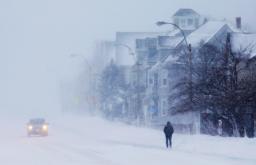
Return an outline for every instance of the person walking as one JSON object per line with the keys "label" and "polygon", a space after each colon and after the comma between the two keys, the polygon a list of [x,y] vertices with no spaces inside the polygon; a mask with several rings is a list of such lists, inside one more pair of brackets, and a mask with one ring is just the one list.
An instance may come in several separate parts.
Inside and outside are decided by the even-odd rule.
{"label": "person walking", "polygon": [[164,128],[164,131],[163,129],[166,139],[166,147],[169,148],[167,147],[171,148],[172,146],[172,135],[174,131],[172,124],[168,121]]}

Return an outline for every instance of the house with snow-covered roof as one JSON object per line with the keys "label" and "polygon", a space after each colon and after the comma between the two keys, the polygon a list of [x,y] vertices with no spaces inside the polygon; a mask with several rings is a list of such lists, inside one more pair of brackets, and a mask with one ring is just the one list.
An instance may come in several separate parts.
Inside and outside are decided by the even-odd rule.
{"label": "house with snow-covered roof", "polygon": [[[187,46],[185,44],[183,38],[176,38],[173,40],[169,37],[170,40],[166,39],[162,45],[165,45],[165,49],[169,49],[168,53],[164,57],[159,59],[159,60],[155,65],[150,68],[149,73],[149,82],[155,82],[151,80],[155,78],[153,77],[158,77],[159,80],[158,87],[159,90],[165,86],[166,88],[159,92],[159,101],[161,105],[165,105],[165,103],[168,99],[168,94],[170,91],[170,86],[173,86],[174,80],[176,78],[180,75],[176,69],[171,74],[169,69],[172,65],[172,68],[177,68],[180,64],[177,60],[181,49]],[[203,25],[193,32],[187,36],[187,41],[189,45],[190,43],[194,52],[200,47],[202,43],[204,44],[208,44],[217,46],[221,46],[221,44],[225,43],[226,37],[228,33],[232,32],[232,28],[224,22],[213,21],[209,21]],[[159,115],[163,115],[167,113],[163,111],[164,106],[159,106]],[[151,86],[153,86],[156,84],[149,83],[149,90],[151,90]],[[161,46],[159,46],[159,51],[162,52]],[[166,95],[162,98],[161,95]],[[168,83],[165,83],[167,80],[168,78]],[[157,74],[159,76],[153,76]]]}
{"label": "house with snow-covered roof", "polygon": [[[136,38],[134,42],[135,53],[137,58],[137,64],[133,65],[130,74],[130,81],[134,89],[141,88],[134,93],[129,94],[129,111],[133,112],[139,110],[139,117],[146,118],[157,125],[162,125],[167,120],[172,120],[174,124],[176,123],[189,125],[198,128],[194,123],[198,123],[199,117],[197,114],[189,114],[195,117],[180,116],[178,121],[176,115],[175,117],[170,115],[170,104],[169,97],[174,87],[179,79],[184,77],[185,72],[180,69],[184,64],[179,61],[179,56],[186,46],[184,39],[179,29],[175,29],[167,35],[163,33],[155,36],[148,36]],[[217,47],[222,46],[226,43],[227,34],[241,32],[238,28],[234,27],[229,23],[225,21],[207,21],[197,13],[192,10],[181,10],[173,15],[173,21],[177,23],[184,30],[187,41],[192,47],[193,55],[195,55],[197,51],[201,46],[208,45],[213,45]],[[189,22],[192,17],[193,20],[200,19],[199,24],[195,20],[192,28]],[[185,20],[186,24],[182,26],[182,20]],[[141,107],[137,107],[139,103]],[[175,104],[173,101],[171,104]],[[187,120],[180,120],[185,119]]]}
{"label": "house with snow-covered roof", "polygon": [[239,32],[241,33],[231,33],[230,35],[231,49],[233,54],[238,57],[241,58],[241,61],[238,66],[240,71],[238,75],[238,80],[250,78],[255,78],[256,74],[255,72],[256,70],[256,33],[243,33]]}
{"label": "house with snow-covered roof", "polygon": [[256,57],[256,33],[231,33],[231,43],[232,51],[236,53],[242,53],[248,56],[248,58],[252,58]]}
{"label": "house with snow-covered roof", "polygon": [[[148,76],[145,98],[144,97],[145,102],[149,103],[147,108],[153,112],[152,121],[156,122],[159,125],[163,124],[167,120],[171,120],[175,123],[176,122],[180,124],[181,120],[176,120],[177,118],[168,114],[172,113],[170,111],[171,104],[175,104],[175,102],[171,102],[169,99],[170,94],[175,91],[174,87],[180,78],[183,78],[185,73],[180,69],[184,64],[179,62],[179,58],[181,51],[187,48],[183,37],[166,36],[161,36],[163,40],[157,40],[157,49],[156,53],[158,57],[156,63],[150,67],[147,71],[147,78]],[[192,48],[193,56],[195,56],[198,50],[201,46],[208,45],[213,45],[216,47],[220,47],[224,45],[228,34],[239,31],[228,23],[220,21],[208,21],[197,29],[192,32],[186,37],[188,44],[191,44]],[[182,124],[188,124],[192,125],[198,128],[194,123],[198,123],[199,119],[199,114],[188,114],[194,116],[193,118],[189,118]],[[164,51],[167,53],[163,56],[159,55]],[[186,118],[185,116],[182,117]]]}

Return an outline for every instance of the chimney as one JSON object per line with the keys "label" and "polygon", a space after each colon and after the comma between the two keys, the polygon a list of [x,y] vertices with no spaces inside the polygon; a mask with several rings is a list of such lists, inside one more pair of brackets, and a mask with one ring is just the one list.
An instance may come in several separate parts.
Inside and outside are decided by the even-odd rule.
{"label": "chimney", "polygon": [[236,17],[236,28],[241,30],[242,26],[241,19],[241,17]]}

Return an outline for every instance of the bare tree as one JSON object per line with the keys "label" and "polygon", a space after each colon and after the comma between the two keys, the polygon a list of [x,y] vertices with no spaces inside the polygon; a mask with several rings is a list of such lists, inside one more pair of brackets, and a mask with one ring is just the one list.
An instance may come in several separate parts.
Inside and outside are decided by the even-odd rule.
{"label": "bare tree", "polygon": [[[227,128],[227,134],[230,135],[241,136],[242,132],[241,130],[245,128],[244,120],[244,116],[246,112],[246,109],[255,107],[255,97],[256,93],[255,82],[256,77],[252,68],[248,67],[248,62],[255,62],[255,60],[248,60],[248,54],[241,53],[233,53],[231,50],[230,37],[228,34],[226,43],[218,47],[211,45],[202,43],[202,46],[193,52],[193,76],[192,87],[187,84],[187,77],[183,76],[177,83],[172,90],[170,98],[171,103],[175,102],[174,106],[170,107],[172,112],[201,111],[208,110],[213,114],[227,120],[230,124]],[[181,52],[180,57],[181,64],[179,70],[180,68],[186,74],[188,66],[186,59],[184,56],[185,54]],[[193,97],[192,104],[193,108],[191,108],[191,103],[188,98],[189,91],[193,90]]]}
{"label": "bare tree", "polygon": [[103,71],[101,76],[101,80],[99,88],[100,95],[102,108],[101,109],[104,115],[105,113],[106,117],[114,118],[117,117],[121,117],[122,113],[122,107],[125,101],[126,97],[127,89],[127,85],[125,81],[123,70],[112,61],[111,62]]}

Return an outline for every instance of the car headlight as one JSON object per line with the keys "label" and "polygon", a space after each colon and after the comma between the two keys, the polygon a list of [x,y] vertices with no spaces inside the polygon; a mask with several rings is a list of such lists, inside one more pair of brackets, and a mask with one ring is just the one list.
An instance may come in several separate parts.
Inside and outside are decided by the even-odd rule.
{"label": "car headlight", "polygon": [[48,130],[48,126],[47,125],[43,125],[42,128],[44,131]]}
{"label": "car headlight", "polygon": [[33,128],[32,124],[31,126],[30,124],[28,127],[28,130],[30,130],[30,132]]}

